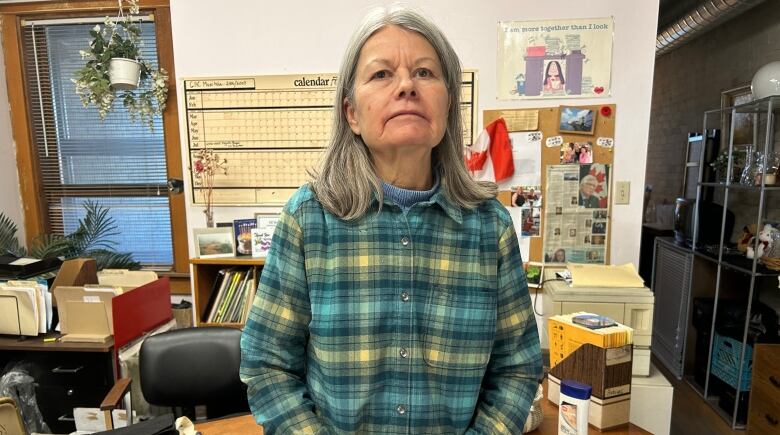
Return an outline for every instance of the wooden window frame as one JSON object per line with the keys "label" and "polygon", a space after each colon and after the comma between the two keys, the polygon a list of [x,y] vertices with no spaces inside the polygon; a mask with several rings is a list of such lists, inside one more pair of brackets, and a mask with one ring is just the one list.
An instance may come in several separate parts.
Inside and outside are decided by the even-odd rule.
{"label": "wooden window frame", "polygon": [[[22,54],[21,23],[22,19],[64,18],[89,14],[114,16],[117,8],[117,1],[99,1],[79,0],[81,1],[27,3],[0,5],[0,23],[5,60],[8,95],[11,112],[12,132],[15,144],[27,243],[28,247],[35,237],[47,232],[49,225],[41,187],[31,124],[31,114],[26,91]],[[155,17],[159,65],[169,72],[170,85],[166,108],[162,115],[168,178],[184,179],[184,171],[182,163],[175,73],[169,0],[140,0],[139,4],[142,10],[152,12]],[[163,273],[172,277],[172,290],[176,293],[189,293],[189,257],[185,199],[183,194],[170,195],[171,226],[174,262],[170,273]],[[174,281],[186,280],[186,290],[183,282]]]}

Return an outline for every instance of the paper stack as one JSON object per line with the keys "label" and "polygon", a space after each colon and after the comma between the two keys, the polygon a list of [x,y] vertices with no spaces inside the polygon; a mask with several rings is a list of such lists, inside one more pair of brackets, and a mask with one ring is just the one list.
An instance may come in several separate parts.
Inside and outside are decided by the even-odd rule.
{"label": "paper stack", "polygon": [[29,281],[10,281],[0,284],[0,334],[35,336],[41,333],[45,333],[50,326],[52,315],[52,300],[46,284],[31,280]]}

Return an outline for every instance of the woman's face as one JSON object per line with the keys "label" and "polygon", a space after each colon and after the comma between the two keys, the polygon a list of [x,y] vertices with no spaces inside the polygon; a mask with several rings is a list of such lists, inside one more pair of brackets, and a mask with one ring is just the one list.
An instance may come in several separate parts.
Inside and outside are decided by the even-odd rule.
{"label": "woman's face", "polygon": [[561,262],[565,261],[565,254],[563,251],[559,250],[555,252],[554,257],[554,261],[557,262]]}
{"label": "woman's face", "polygon": [[550,63],[550,68],[549,66],[548,72],[550,76],[557,76],[560,74],[559,69],[556,63],[552,62],[554,63]]}
{"label": "woman's face", "polygon": [[345,100],[344,105],[347,118],[353,132],[361,137],[372,153],[412,147],[434,148],[442,139],[446,129],[449,105],[449,97],[438,57],[433,47],[420,34],[392,25],[379,30],[367,40],[360,52],[356,68],[356,76],[353,101]]}

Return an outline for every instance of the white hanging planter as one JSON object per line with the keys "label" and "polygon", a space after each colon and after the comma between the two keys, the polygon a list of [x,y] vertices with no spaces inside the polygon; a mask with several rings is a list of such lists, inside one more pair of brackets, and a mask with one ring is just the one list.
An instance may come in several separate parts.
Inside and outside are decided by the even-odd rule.
{"label": "white hanging planter", "polygon": [[108,72],[112,89],[123,91],[137,89],[140,79],[141,63],[135,60],[123,58],[112,58],[110,61]]}

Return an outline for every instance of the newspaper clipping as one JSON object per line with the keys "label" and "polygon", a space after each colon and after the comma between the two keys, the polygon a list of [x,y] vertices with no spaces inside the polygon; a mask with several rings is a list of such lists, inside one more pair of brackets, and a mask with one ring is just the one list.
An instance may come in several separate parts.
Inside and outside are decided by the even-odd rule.
{"label": "newspaper clipping", "polygon": [[544,259],[546,263],[605,263],[607,241],[610,164],[584,164],[550,165],[547,169],[545,200]]}

